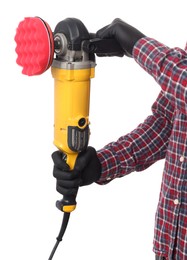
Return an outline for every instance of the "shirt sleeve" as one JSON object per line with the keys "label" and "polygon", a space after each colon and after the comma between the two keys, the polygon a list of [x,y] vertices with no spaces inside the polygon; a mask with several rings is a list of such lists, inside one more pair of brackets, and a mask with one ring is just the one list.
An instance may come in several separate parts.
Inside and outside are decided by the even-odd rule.
{"label": "shirt sleeve", "polygon": [[144,37],[137,42],[133,50],[133,56],[139,65],[152,76],[153,76],[162,89],[165,93],[167,98],[173,103],[176,108],[183,113],[187,114],[187,56],[187,52],[179,48],[170,48],[155,40],[147,37]]}
{"label": "shirt sleeve", "polygon": [[111,142],[102,149],[97,152],[99,158],[102,166],[102,172],[98,184],[106,184],[112,180],[126,175],[134,171],[141,171],[145,169],[151,165],[158,160],[164,158],[165,156],[168,143],[168,139],[171,133],[172,125],[173,123],[174,107],[164,95],[165,94],[161,91],[157,99],[152,107],[152,112],[153,114],[146,118],[146,120],[141,124],[133,131],[128,134],[121,137],[115,142]]}

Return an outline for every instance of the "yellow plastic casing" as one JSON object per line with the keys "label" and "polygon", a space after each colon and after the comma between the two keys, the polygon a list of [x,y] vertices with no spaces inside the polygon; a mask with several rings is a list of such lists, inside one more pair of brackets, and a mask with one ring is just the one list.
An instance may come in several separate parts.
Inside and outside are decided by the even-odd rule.
{"label": "yellow plastic casing", "polygon": [[[52,75],[54,79],[54,144],[56,147],[67,155],[67,163],[70,167],[70,169],[73,169],[79,151],[72,151],[68,144],[68,126],[78,127],[83,129],[88,126],[89,122],[89,114],[90,92],[90,79],[94,77],[94,68],[78,69],[64,69],[52,67]],[[85,123],[81,128],[78,122],[81,118],[85,118]]]}
{"label": "yellow plastic casing", "polygon": [[[54,79],[54,145],[61,151],[66,154],[67,158],[66,162],[69,166],[71,171],[74,168],[75,162],[78,155],[79,151],[72,150],[69,145],[68,138],[68,127],[77,127],[83,131],[89,124],[89,114],[90,92],[90,79],[94,77],[94,68],[74,69],[64,69],[55,67],[51,67],[52,75]],[[61,204],[61,211],[71,213],[76,207],[76,201],[75,203],[66,205]],[[79,121],[81,118],[85,124],[80,126]]]}

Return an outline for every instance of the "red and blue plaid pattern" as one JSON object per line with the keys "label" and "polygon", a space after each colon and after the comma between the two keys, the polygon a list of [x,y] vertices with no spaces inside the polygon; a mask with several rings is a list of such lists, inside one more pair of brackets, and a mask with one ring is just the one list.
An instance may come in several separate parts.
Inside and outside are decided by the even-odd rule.
{"label": "red and blue plaid pattern", "polygon": [[152,115],[148,116],[143,123],[130,133],[121,137],[115,142],[110,143],[97,152],[102,165],[102,174],[98,184],[106,184],[115,178],[124,176],[134,171],[140,171],[144,170],[158,160],[165,158],[165,164],[160,195],[155,222],[154,251],[157,255],[165,257],[170,260],[187,260],[187,92],[187,53],[183,50],[176,48],[171,49],[151,38],[146,37],[139,40],[134,48],[133,53],[134,58],[142,68],[155,78],[162,89],[157,99],[152,106]]}

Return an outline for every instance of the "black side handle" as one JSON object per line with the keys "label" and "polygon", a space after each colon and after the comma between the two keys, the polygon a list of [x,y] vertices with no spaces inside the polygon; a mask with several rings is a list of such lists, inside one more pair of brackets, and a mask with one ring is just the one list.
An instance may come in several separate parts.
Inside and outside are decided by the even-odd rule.
{"label": "black side handle", "polygon": [[113,56],[117,55],[118,56],[122,56],[124,55],[124,51],[119,44],[115,39],[106,39],[94,38],[95,34],[90,34],[90,40],[85,40],[83,43],[83,50],[88,53],[95,53],[102,56]]}

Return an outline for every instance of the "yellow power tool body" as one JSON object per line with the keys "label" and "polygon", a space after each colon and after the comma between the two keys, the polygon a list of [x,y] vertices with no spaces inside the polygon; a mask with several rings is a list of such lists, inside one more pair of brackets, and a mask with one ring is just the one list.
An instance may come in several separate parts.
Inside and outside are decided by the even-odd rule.
{"label": "yellow power tool body", "polygon": [[[54,37],[56,58],[53,61],[51,69],[54,80],[54,143],[56,147],[66,155],[66,161],[71,170],[74,168],[75,162],[79,152],[83,151],[87,148],[90,134],[89,125],[89,114],[90,92],[90,79],[94,77],[94,70],[95,66],[94,55],[91,55],[83,50],[83,42],[89,40],[90,36],[85,26],[78,20],[74,18],[69,18],[62,21],[56,26],[54,33]],[[64,212],[70,212],[74,210],[76,206],[75,198],[71,196],[64,196],[62,200],[57,202],[57,207]]]}

